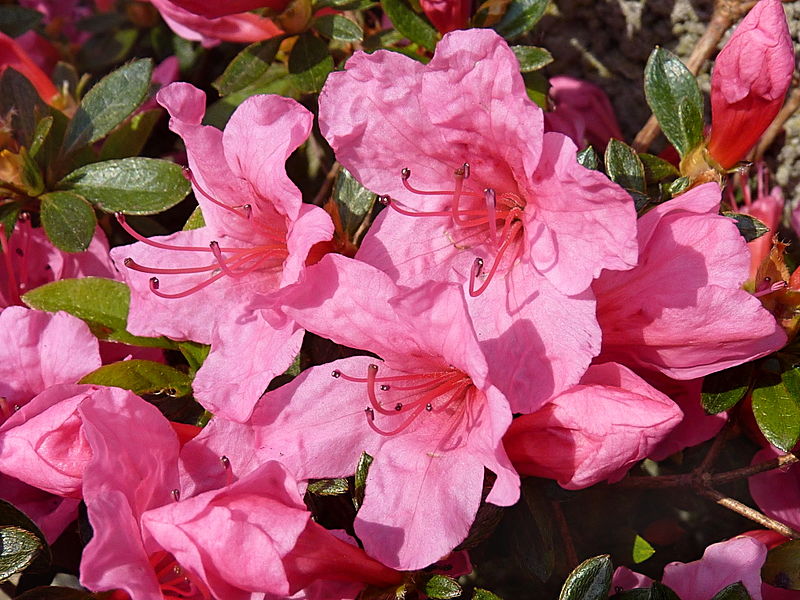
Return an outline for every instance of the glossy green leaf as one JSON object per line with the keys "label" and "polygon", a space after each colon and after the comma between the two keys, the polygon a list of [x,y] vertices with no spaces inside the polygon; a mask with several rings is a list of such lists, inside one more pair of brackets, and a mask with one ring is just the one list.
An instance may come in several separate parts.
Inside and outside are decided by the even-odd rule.
{"label": "glossy green leaf", "polygon": [[123,121],[141,104],[149,88],[153,65],[151,59],[141,59],[130,63],[114,71],[99,81],[83,98],[66,131],[63,150],[67,154],[102,138]]}
{"label": "glossy green leaf", "polygon": [[33,134],[29,151],[30,158],[35,158],[45,142],[53,126],[54,120],[53,116],[49,115],[39,120],[36,126]]}
{"label": "glossy green leaf", "polygon": [[191,187],[179,165],[163,160],[141,157],[133,157],[88,164],[72,172],[57,184],[59,188],[73,191],[79,193],[101,210],[112,213],[117,212],[134,215],[146,215],[159,213],[175,205],[188,195]]}
{"label": "glossy green leaf", "polygon": [[14,137],[20,145],[30,147],[35,132],[38,119],[48,113],[47,108],[35,88],[26,77],[11,67],[7,67],[0,76],[0,116],[11,115],[11,126]]}
{"label": "glossy green leaf", "polygon": [[691,183],[691,180],[687,177],[680,177],[672,182],[668,187],[668,191],[672,196],[676,196],[685,191],[686,191]]}
{"label": "glossy green leaf", "polygon": [[198,206],[191,214],[184,225],[183,229],[184,231],[197,229],[205,226],[206,224],[200,206]]}
{"label": "glossy green leaf", "polygon": [[752,241],[770,232],[769,227],[764,223],[758,219],[750,215],[746,214],[725,211],[721,214],[735,220],[738,230],[747,243]]}
{"label": "glossy green leaf", "polygon": [[706,412],[710,414],[716,414],[730,409],[743,399],[751,385],[752,375],[752,364],[746,364],[708,375],[703,379],[702,396],[702,403]]}
{"label": "glossy green leaf", "polygon": [[762,568],[761,574],[764,582],[777,587],[794,590],[800,590],[800,540],[791,540],[769,550],[766,560]]}
{"label": "glossy green leaf", "polygon": [[352,238],[362,229],[365,219],[371,214],[376,198],[375,194],[361,185],[347,169],[341,168],[334,183],[333,198],[337,204],[344,231]]}
{"label": "glossy green leaf", "polygon": [[598,170],[599,166],[599,158],[593,147],[589,146],[584,149],[577,152],[577,160],[580,165],[591,170]]}
{"label": "glossy green leaf", "polygon": [[55,191],[41,196],[40,215],[44,231],[52,243],[60,249],[66,252],[82,252],[88,248],[94,234],[97,223],[95,212],[91,205],[80,195],[67,191]]}
{"label": "glossy green leaf", "polygon": [[333,479],[323,479],[310,482],[307,487],[307,491],[315,495],[324,496],[330,496],[343,495],[349,493],[349,484],[346,478],[337,478]]}
{"label": "glossy green leaf", "polygon": [[650,589],[649,600],[681,600],[677,594],[669,587],[658,582],[653,582],[653,583]]}
{"label": "glossy green leaf", "polygon": [[152,109],[134,115],[121,126],[114,130],[104,141],[99,156],[100,161],[125,158],[139,155],[151,134],[154,127],[163,114],[161,109]]}
{"label": "glossy green leaf", "polygon": [[359,25],[351,20],[338,14],[328,14],[319,17],[314,21],[313,28],[326,38],[344,42],[348,42],[353,43],[362,41],[363,37],[363,31]]}
{"label": "glossy green leaf", "polygon": [[474,590],[472,600],[501,600],[503,599],[487,590],[478,588]]}
{"label": "glossy green leaf", "polygon": [[780,449],[786,451],[790,451],[800,437],[800,369],[792,369],[782,373],[779,381],[770,381],[769,384],[758,383],[752,393],[752,408],[757,423],[762,432],[769,442]]}
{"label": "glossy green leaf", "polygon": [[522,73],[523,79],[528,97],[542,109],[547,109],[548,106],[549,80],[539,71]]}
{"label": "glossy green leaf", "polygon": [[41,548],[39,554],[32,564],[27,567],[28,572],[43,572],[49,570],[52,559],[51,550],[43,534],[36,524],[23,512],[10,503],[4,500],[0,500],[0,527],[16,527],[22,529],[35,535],[39,541]]}
{"label": "glossy green leaf", "polygon": [[20,173],[22,186],[29,196],[37,196],[44,191],[44,181],[42,172],[38,164],[30,155],[25,147],[20,148],[19,155],[22,161],[22,168]]}
{"label": "glossy green leaf", "polygon": [[82,72],[89,71],[96,72],[106,69],[122,62],[129,56],[139,34],[137,29],[131,27],[99,33],[92,36],[79,48],[77,58]]}
{"label": "glossy green leaf", "polygon": [[511,0],[504,15],[494,28],[498,33],[507,39],[513,39],[521,36],[527,33],[536,25],[543,15],[550,0]]}
{"label": "glossy green leaf", "polygon": [[186,360],[189,366],[190,375],[192,376],[201,368],[209,353],[210,349],[210,345],[197,343],[192,341],[183,341],[177,343],[178,348]]}
{"label": "glossy green leaf", "polygon": [[607,555],[601,555],[587,560],[582,563],[571,572],[564,584],[558,600],[606,600],[610,588],[613,571],[612,559]]}
{"label": "glossy green leaf", "polygon": [[678,169],[672,163],[653,155],[639,152],[638,156],[644,168],[645,174],[645,178],[648,184],[658,183],[666,179],[676,178],[680,176]]}
{"label": "glossy green leaf", "polygon": [[365,452],[363,452],[358,461],[355,473],[355,481],[353,502],[357,511],[363,502],[367,477],[369,470],[374,458]]}
{"label": "glossy green leaf", "polygon": [[84,376],[79,383],[88,384],[93,384],[126,389],[132,391],[138,395],[157,394],[178,397],[186,396],[191,394],[191,378],[184,373],[174,368],[164,364],[141,359],[131,359],[105,365]]}
{"label": "glossy green leaf", "polygon": [[703,139],[703,99],[695,78],[678,57],[667,50],[658,47],[653,50],[646,65],[644,78],[646,100],[668,140],[672,143],[682,157],[701,143]]}
{"label": "glossy green leaf", "polygon": [[425,593],[430,599],[445,600],[459,597],[462,592],[461,588],[456,580],[448,576],[436,574],[431,577],[427,582],[425,586]]}
{"label": "glossy green leaf", "polygon": [[243,89],[256,83],[266,74],[276,55],[285,37],[280,36],[255,43],[248,46],[237,55],[228,65],[222,75],[215,80],[212,85],[217,89],[221,96],[225,96]]}
{"label": "glossy green leaf", "polygon": [[644,193],[646,188],[644,167],[633,148],[618,140],[612,138],[609,142],[605,154],[606,171],[609,178],[626,189]]}
{"label": "glossy green leaf", "polygon": [[321,90],[329,73],[333,70],[333,59],[326,44],[319,38],[310,33],[304,33],[298,39],[291,51],[288,63],[288,69],[301,89],[307,93],[315,93]]}
{"label": "glossy green leaf", "polygon": [[411,9],[411,7],[403,0],[383,0],[381,3],[383,9],[391,20],[397,30],[410,40],[428,50],[433,51],[439,39],[439,35],[435,28]]}
{"label": "glossy green leaf", "polygon": [[510,46],[519,61],[521,72],[529,72],[538,70],[549,64],[554,60],[550,52],[543,48],[532,46]]}
{"label": "glossy green leaf", "polygon": [[655,550],[645,539],[638,535],[636,535],[634,541],[632,551],[632,558],[634,563],[637,564],[641,563],[647,560],[655,554]]}
{"label": "glossy green leaf", "polygon": [[0,31],[10,37],[15,38],[32,29],[38,26],[44,15],[33,9],[12,4],[0,5]]}
{"label": "glossy green leaf", "polygon": [[741,582],[737,582],[726,587],[715,595],[711,600],[751,600],[751,597],[746,588]]}
{"label": "glossy green leaf", "polygon": [[[0,205],[0,223],[3,227],[2,233],[3,233],[8,237],[14,228],[21,211],[21,204],[14,202]],[[0,250],[0,256],[2,253]]]}
{"label": "glossy green leaf", "polygon": [[5,526],[0,528],[0,581],[5,581],[15,574],[23,571],[32,563],[42,549],[42,544],[35,534],[18,527]]}

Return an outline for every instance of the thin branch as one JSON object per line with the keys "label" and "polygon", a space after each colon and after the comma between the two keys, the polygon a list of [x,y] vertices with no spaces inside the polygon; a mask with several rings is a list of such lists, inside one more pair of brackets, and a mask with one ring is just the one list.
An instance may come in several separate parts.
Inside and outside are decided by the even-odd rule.
{"label": "thin branch", "polygon": [[800,532],[797,531],[786,525],[768,517],[762,513],[750,507],[711,488],[705,488],[697,491],[703,495],[714,501],[718,504],[735,512],[751,520],[768,529],[775,531],[784,536],[793,539],[800,539]]}
{"label": "thin branch", "polygon": [[322,206],[329,195],[333,186],[333,184],[342,166],[336,161],[328,172],[325,179],[322,184],[320,189],[312,201],[312,204],[318,206]]}
{"label": "thin branch", "polygon": [[707,479],[711,485],[725,484],[733,481],[746,478],[759,473],[789,466],[796,463],[800,462],[800,458],[790,452],[774,459],[745,467],[717,474],[713,474]]}
{"label": "thin branch", "polygon": [[728,439],[730,439],[733,426],[733,421],[728,419],[722,429],[715,438],[711,446],[702,461],[693,472],[695,474],[708,473],[718,457]]}
{"label": "thin branch", "polygon": [[800,87],[795,87],[790,93],[783,107],[762,136],[753,154],[753,161],[759,161],[772,143],[782,130],[786,122],[800,107]]}

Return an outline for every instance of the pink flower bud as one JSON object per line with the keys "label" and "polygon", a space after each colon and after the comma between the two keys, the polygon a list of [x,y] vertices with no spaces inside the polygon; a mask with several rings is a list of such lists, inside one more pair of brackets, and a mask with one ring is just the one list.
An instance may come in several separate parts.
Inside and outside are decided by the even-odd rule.
{"label": "pink flower bud", "polygon": [[444,34],[457,29],[466,29],[470,15],[471,2],[467,0],[420,0],[420,4],[425,14],[438,31]]}
{"label": "pink flower bud", "polygon": [[18,71],[28,79],[36,89],[42,99],[48,103],[52,102],[58,91],[48,77],[22,48],[11,38],[0,32],[0,74],[9,66]]}
{"label": "pink flower bud", "polygon": [[725,169],[733,167],[755,143],[780,110],[794,70],[794,55],[785,15],[780,0],[761,0],[745,17],[717,58],[711,81],[712,127],[708,150],[712,157]]}

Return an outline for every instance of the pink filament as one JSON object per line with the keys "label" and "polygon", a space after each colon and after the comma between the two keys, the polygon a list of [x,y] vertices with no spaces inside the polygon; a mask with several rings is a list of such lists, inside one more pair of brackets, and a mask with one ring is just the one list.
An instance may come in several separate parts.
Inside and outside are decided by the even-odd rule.
{"label": "pink filament", "polygon": [[189,167],[184,167],[183,170],[184,177],[188,179],[194,187],[201,195],[214,204],[228,211],[241,218],[249,220],[252,215],[252,211],[250,205],[244,205],[241,207],[245,210],[245,214],[240,213],[238,210],[213,198],[197,181]]}
{"label": "pink filament", "polygon": [[511,227],[501,246],[498,250],[491,268],[486,278],[481,286],[476,291],[475,286],[475,282],[482,272],[483,266],[483,260],[477,257],[471,270],[469,288],[469,293],[471,297],[476,297],[482,294],[487,288],[495,274],[503,256],[522,227],[521,221],[516,221]]}

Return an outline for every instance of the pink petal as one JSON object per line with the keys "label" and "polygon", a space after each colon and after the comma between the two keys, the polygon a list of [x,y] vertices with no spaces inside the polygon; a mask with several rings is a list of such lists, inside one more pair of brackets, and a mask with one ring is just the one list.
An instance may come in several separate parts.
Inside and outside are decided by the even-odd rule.
{"label": "pink petal", "polygon": [[[751,476],[748,481],[750,492],[758,507],[768,516],[795,528],[800,528],[800,467],[796,464],[784,469],[773,470]],[[773,446],[761,450],[754,457],[752,462],[755,464],[775,458],[781,454]]]}

